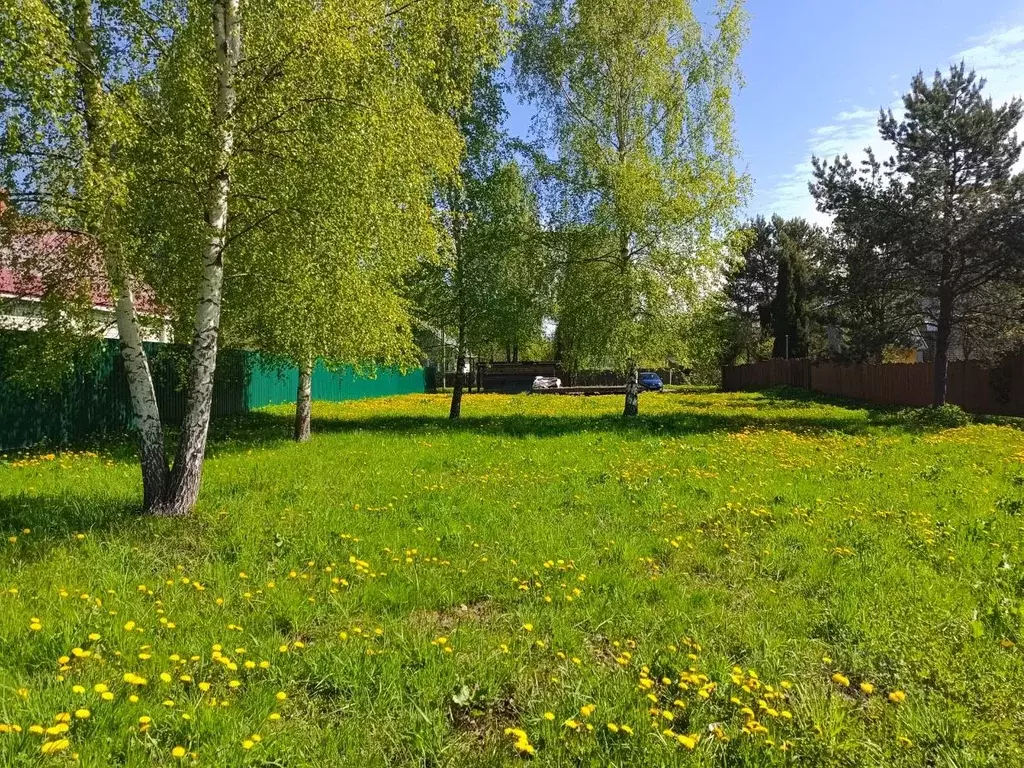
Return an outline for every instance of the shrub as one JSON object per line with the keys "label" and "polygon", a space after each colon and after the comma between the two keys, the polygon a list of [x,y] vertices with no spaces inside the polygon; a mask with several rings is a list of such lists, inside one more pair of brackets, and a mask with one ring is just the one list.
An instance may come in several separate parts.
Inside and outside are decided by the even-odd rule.
{"label": "shrub", "polygon": [[922,408],[909,408],[901,410],[898,415],[900,421],[910,427],[925,428],[931,427],[936,428],[948,428],[961,427],[971,423],[972,417],[959,406],[951,404],[946,404],[942,406],[930,406]]}

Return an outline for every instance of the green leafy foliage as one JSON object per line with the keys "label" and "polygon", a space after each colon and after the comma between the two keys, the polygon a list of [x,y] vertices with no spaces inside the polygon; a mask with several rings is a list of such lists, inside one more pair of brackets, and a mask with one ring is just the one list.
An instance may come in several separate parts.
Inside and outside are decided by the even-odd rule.
{"label": "green leafy foliage", "polygon": [[745,16],[740,3],[720,3],[706,28],[687,3],[577,0],[546,0],[535,3],[526,17],[514,65],[523,94],[540,108],[537,128],[557,150],[557,158],[548,164],[548,203],[552,245],[565,265],[558,297],[559,352],[574,365],[609,365],[623,369],[649,361],[664,361],[672,334],[663,332],[695,297],[704,273],[717,269],[722,253],[719,240],[746,185],[734,168],[731,93],[738,78],[736,59],[745,31]]}
{"label": "green leafy foliage", "polygon": [[411,289],[424,322],[454,341],[456,355],[470,353],[480,357],[502,355],[526,347],[540,337],[543,318],[550,309],[551,266],[541,238],[538,205],[530,180],[513,154],[511,144],[500,126],[506,114],[502,97],[503,90],[495,67],[486,67],[477,72],[468,104],[454,117],[465,137],[465,149],[456,177],[444,181],[435,194],[436,205],[447,234],[446,249],[436,261],[424,263]]}
{"label": "green leafy foliage", "polygon": [[960,407],[952,404],[947,404],[940,406],[932,406],[921,408],[902,409],[898,414],[900,421],[912,427],[919,428],[929,428],[933,427],[950,428],[966,426],[972,422],[971,416]]}
{"label": "green leafy foliage", "polygon": [[806,357],[824,346],[822,325],[828,316],[826,236],[822,229],[799,218],[787,220],[774,215],[770,220],[758,216],[734,235],[735,258],[726,266],[724,291],[730,312],[734,317],[734,336],[725,357],[735,360],[741,356],[747,361],[758,360],[766,351],[778,358],[788,357]]}

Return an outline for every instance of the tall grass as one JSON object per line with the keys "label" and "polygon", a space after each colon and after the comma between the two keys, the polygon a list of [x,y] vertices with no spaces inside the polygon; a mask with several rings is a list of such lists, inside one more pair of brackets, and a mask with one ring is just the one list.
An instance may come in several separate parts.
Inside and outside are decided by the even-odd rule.
{"label": "tall grass", "polygon": [[127,448],[10,456],[0,467],[0,724],[0,764],[269,766],[498,766],[529,759],[543,765],[1024,766],[1024,670],[1020,650],[1024,434],[1009,426],[909,427],[895,415],[773,395],[692,392],[642,396],[640,420],[622,422],[619,398],[467,395],[462,424],[448,424],[445,398],[421,395],[314,406],[314,440],[292,445],[288,410],[274,409],[218,424],[194,520],[140,520],[138,471]]}

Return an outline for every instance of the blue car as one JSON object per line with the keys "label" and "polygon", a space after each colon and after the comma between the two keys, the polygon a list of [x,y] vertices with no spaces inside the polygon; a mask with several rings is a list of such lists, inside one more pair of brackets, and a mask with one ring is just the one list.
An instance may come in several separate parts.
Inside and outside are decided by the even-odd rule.
{"label": "blue car", "polygon": [[660,392],[663,388],[663,383],[658,374],[653,372],[641,372],[639,375],[639,383],[641,388],[646,391],[655,391]]}

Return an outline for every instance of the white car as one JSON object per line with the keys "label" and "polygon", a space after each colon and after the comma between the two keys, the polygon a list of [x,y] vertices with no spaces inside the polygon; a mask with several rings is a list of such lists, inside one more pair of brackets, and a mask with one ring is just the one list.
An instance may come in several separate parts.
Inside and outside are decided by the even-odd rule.
{"label": "white car", "polygon": [[532,387],[533,390],[540,390],[557,389],[561,387],[561,382],[559,378],[554,377],[536,376],[533,382]]}

